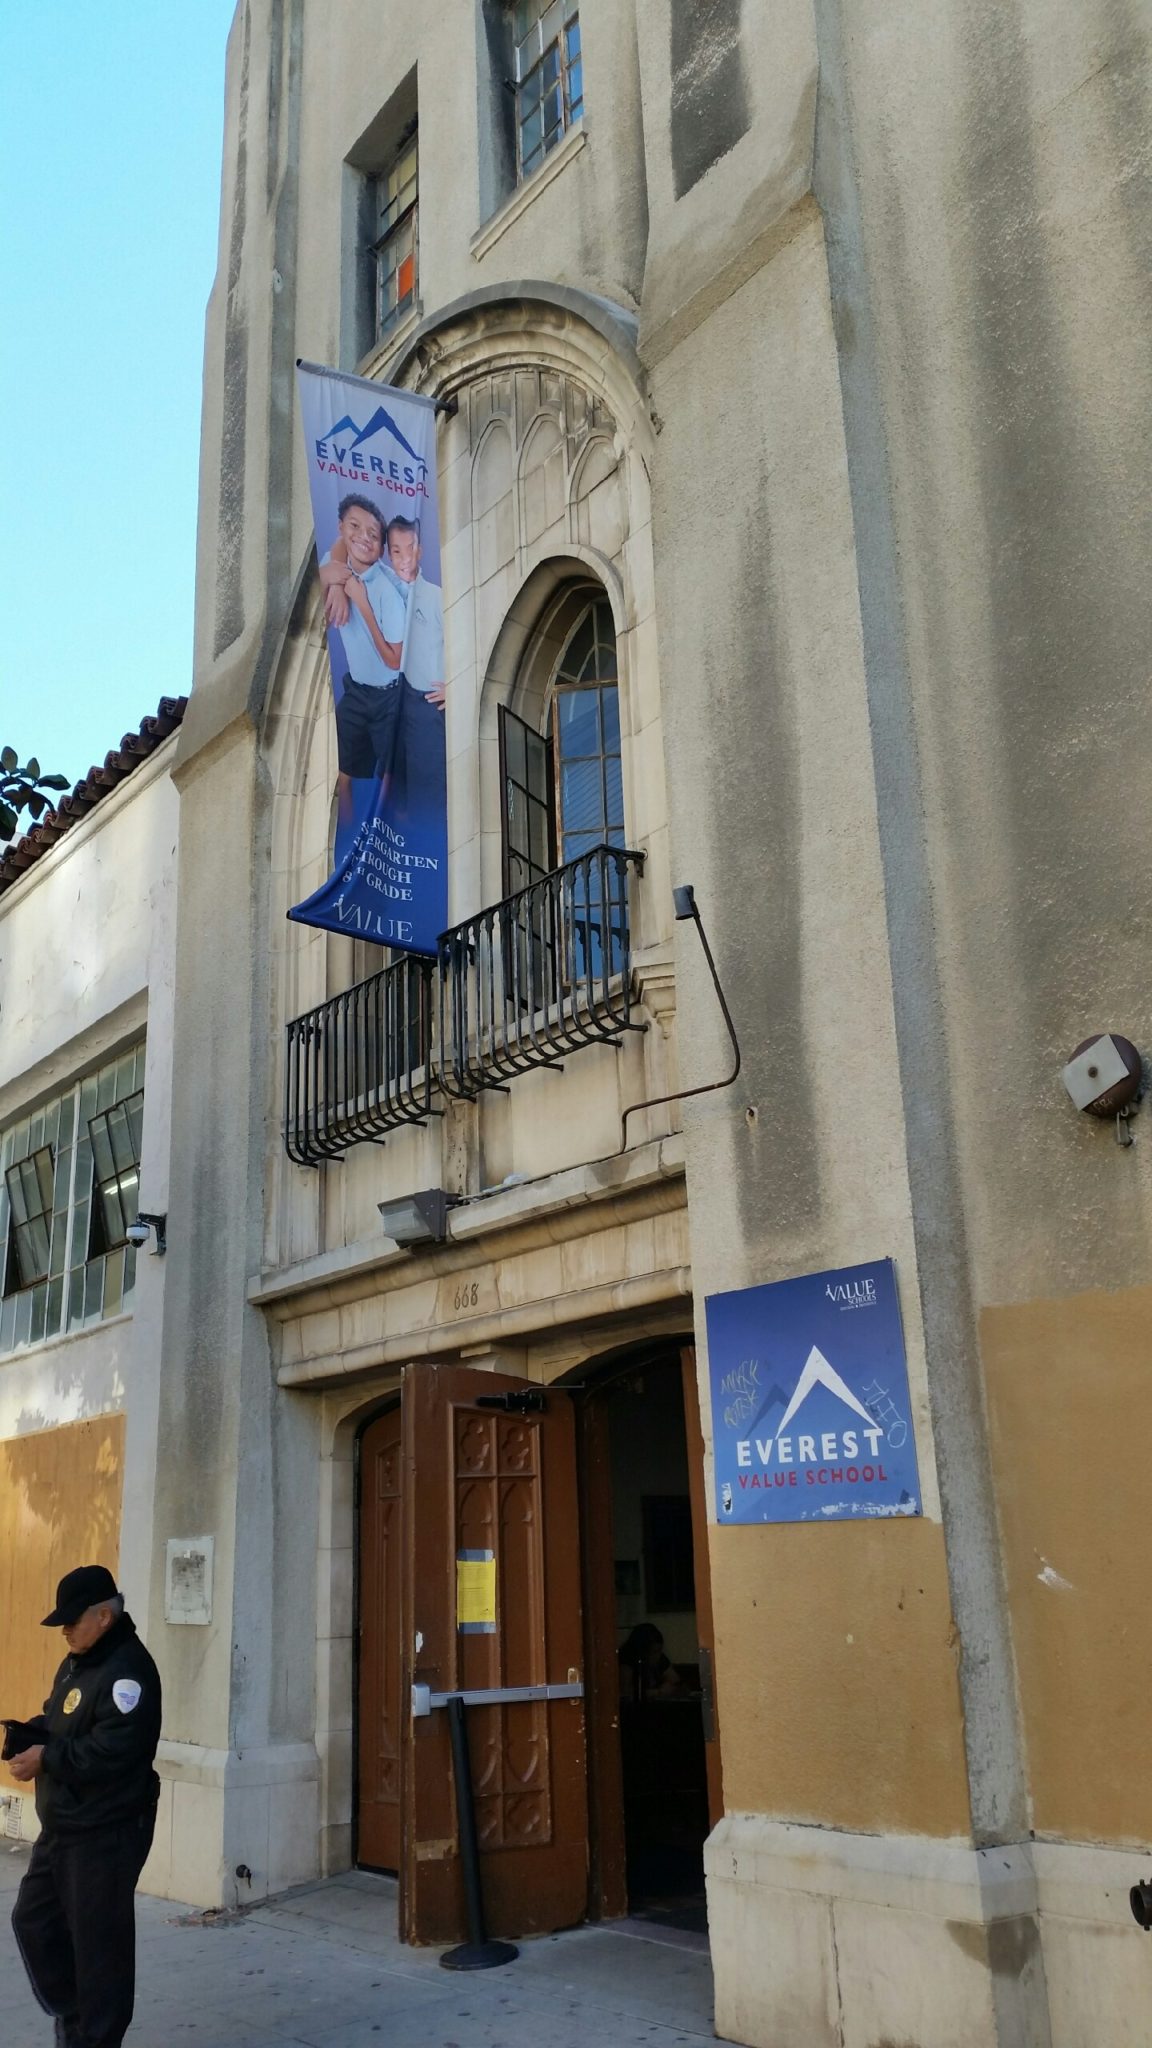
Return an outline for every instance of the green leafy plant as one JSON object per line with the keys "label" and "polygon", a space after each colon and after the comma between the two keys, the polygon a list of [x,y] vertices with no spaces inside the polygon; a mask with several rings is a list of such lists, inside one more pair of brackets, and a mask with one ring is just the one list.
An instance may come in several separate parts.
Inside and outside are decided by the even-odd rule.
{"label": "green leafy plant", "polygon": [[16,832],[21,812],[27,811],[33,823],[40,818],[49,805],[49,798],[43,792],[66,790],[69,786],[68,778],[58,774],[42,775],[39,761],[32,758],[21,768],[17,752],[9,745],[0,749],[0,841],[10,841]]}

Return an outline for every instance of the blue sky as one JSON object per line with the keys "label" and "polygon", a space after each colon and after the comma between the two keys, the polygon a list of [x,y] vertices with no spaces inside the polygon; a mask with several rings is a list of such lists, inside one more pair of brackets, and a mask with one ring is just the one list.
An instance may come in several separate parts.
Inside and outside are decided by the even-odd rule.
{"label": "blue sky", "polygon": [[75,781],[165,696],[190,687],[203,318],[215,268],[222,137],[225,45],[236,0],[106,0],[98,7],[37,0],[35,5],[0,5],[0,245],[4,277],[0,352],[0,740]]}

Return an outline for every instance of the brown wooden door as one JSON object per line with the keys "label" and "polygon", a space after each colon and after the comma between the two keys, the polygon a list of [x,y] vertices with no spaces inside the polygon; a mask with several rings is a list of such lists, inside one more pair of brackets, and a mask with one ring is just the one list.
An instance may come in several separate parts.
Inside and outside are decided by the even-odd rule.
{"label": "brown wooden door", "polygon": [[[406,1370],[402,1397],[406,1535],[404,1613],[406,1677],[438,1692],[576,1683],[583,1679],[578,1519],[573,1416],[569,1396],[488,1371],[420,1364]],[[488,1932],[512,1936],[558,1929],[584,1919],[587,1893],[587,1823],[584,1702],[576,1699],[468,1706],[467,1717]],[[436,1709],[410,1720],[402,1787],[404,1826],[400,1916],[406,1940],[452,1942],[465,1934],[447,1715]],[[467,1603],[458,1611],[457,1563],[466,1552],[474,1581],[495,1566],[495,1620],[490,1632]],[[542,1398],[542,1408],[522,1413],[485,1403],[522,1393]]]}
{"label": "brown wooden door", "polygon": [[724,1812],[721,1755],[715,1673],[715,1648],[709,1546],[710,1529],[705,1486],[704,1455],[695,1348],[688,1345],[681,1353],[683,1394],[692,1523],[696,1621],[702,1694],[710,1828],[715,1826]]}
{"label": "brown wooden door", "polygon": [[357,1862],[376,1869],[398,1871],[401,1858],[400,1760],[403,1724],[401,1678],[401,1412],[398,1404],[368,1425],[360,1441],[359,1550],[359,1636]]}

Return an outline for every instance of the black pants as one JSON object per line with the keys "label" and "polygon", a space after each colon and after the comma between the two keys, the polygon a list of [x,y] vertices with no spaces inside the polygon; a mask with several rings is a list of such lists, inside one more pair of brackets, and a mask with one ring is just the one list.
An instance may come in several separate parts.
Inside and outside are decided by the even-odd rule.
{"label": "black pants", "polygon": [[390,771],[395,747],[400,704],[400,683],[379,687],[362,684],[346,674],[343,684],[343,693],[335,711],[339,772],[354,779],[371,780],[377,773]]}
{"label": "black pants", "polygon": [[155,1809],[128,1822],[68,1838],[41,1835],[20,1887],[12,1917],[13,1930],[34,1992],[45,2011],[65,2021],[65,2038],[77,2048],[119,2048],[133,2017],[135,1986],[135,1888],[153,1839]]}

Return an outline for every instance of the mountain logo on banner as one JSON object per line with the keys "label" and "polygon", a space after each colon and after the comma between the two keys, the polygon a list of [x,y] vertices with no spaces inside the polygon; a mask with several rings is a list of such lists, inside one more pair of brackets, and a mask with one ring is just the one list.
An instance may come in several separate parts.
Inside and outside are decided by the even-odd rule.
{"label": "mountain logo on banner", "polygon": [[813,1346],[776,1433],[778,1439],[817,1384],[822,1386],[870,1425],[875,1418],[854,1394],[816,1346]]}
{"label": "mountain logo on banner", "polygon": [[424,467],[424,461],[401,431],[385,407],[379,406],[365,427],[361,428],[353,418],[347,414],[333,426],[323,438],[325,442],[334,440],[343,433],[350,432],[356,437],[350,445],[350,452],[372,437],[382,429],[386,429],[415,462]]}

